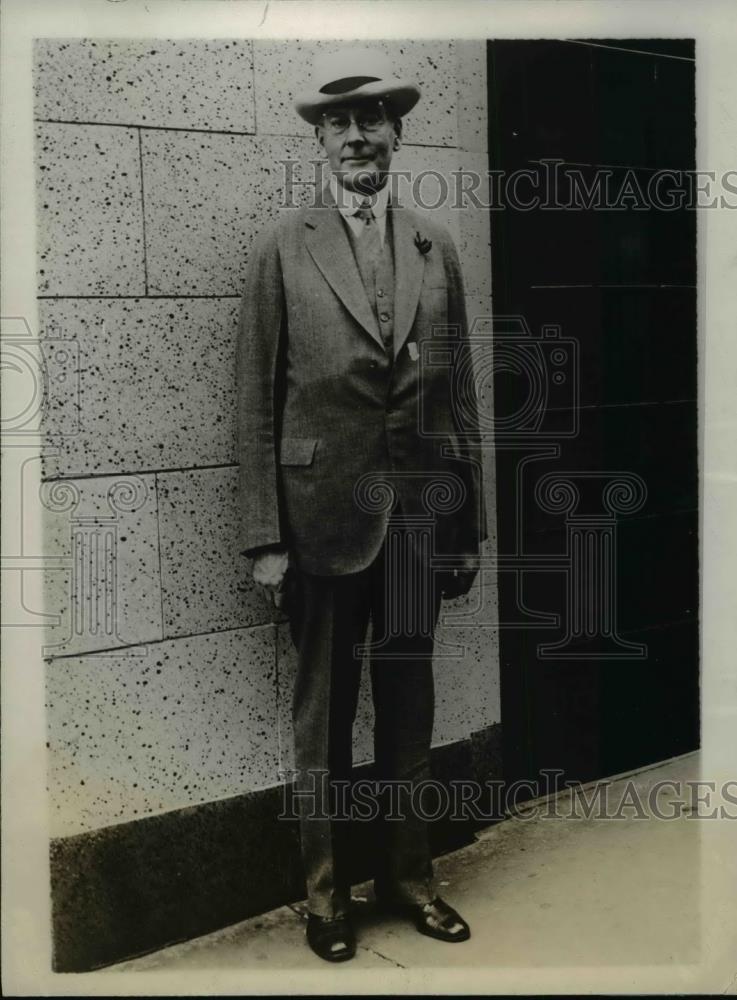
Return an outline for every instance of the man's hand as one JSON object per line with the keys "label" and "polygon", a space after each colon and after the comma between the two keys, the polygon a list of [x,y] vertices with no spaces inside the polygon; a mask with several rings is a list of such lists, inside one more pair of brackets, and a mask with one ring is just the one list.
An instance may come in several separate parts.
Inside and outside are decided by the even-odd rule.
{"label": "man's hand", "polygon": [[439,582],[442,595],[445,599],[452,599],[464,596],[469,592],[474,583],[479,571],[478,560],[470,559],[464,560],[465,564],[459,568],[440,573]]}
{"label": "man's hand", "polygon": [[274,603],[278,608],[281,604],[281,597],[289,561],[289,553],[287,549],[274,547],[258,553],[253,557],[252,574],[254,582],[269,589]]}

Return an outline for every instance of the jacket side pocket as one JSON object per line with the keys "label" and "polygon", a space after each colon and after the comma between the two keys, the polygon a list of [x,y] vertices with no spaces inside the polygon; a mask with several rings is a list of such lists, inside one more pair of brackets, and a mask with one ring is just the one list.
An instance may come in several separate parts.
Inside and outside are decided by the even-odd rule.
{"label": "jacket side pocket", "polygon": [[312,465],[318,441],[316,438],[307,438],[285,437],[280,441],[279,461],[282,466],[308,466]]}

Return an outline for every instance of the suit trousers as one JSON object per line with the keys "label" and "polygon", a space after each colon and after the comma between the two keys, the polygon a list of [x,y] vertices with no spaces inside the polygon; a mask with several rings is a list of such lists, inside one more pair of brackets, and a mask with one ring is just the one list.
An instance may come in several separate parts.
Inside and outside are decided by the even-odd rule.
{"label": "suit trousers", "polygon": [[[298,663],[292,702],[298,808],[302,856],[310,911],[325,918],[346,914],[350,902],[351,826],[359,820],[343,806],[352,771],[352,739],[363,659],[360,646],[366,643],[369,619],[372,626],[368,653],[374,709],[374,776],[379,794],[373,798],[379,834],[374,873],[375,887],[395,900],[422,904],[434,898],[433,873],[426,820],[412,806],[412,790],[430,777],[430,748],[434,715],[433,638],[440,602],[429,567],[416,555],[413,533],[391,522],[381,550],[371,566],[352,575],[316,576],[292,569],[284,606],[289,614]],[[395,788],[392,819],[386,819],[388,782]],[[335,790],[341,788],[341,808]]]}

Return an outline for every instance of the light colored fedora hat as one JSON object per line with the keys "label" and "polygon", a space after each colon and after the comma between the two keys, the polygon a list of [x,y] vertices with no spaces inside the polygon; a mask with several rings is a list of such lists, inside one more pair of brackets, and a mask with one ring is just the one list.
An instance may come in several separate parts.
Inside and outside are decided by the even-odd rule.
{"label": "light colored fedora hat", "polygon": [[353,47],[320,54],[314,59],[311,81],[306,93],[294,103],[300,116],[313,125],[319,124],[322,114],[334,106],[355,100],[384,98],[389,102],[394,113],[400,117],[406,114],[415,106],[421,95],[419,87],[411,81],[395,78],[390,58],[378,51],[362,47]]}

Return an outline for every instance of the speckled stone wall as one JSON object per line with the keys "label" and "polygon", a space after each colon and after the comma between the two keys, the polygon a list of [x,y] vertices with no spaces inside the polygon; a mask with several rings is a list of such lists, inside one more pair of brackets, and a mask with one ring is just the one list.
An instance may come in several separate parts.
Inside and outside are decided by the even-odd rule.
{"label": "speckled stone wall", "polygon": [[[47,707],[52,834],[65,836],[275,785],[291,762],[290,698],[295,659],[285,622],[251,582],[247,564],[237,553],[234,433],[234,348],[239,294],[252,239],[278,215],[281,159],[313,160],[321,155],[309,128],[292,109],[294,95],[306,79],[315,44],[260,40],[166,41],[37,40],[35,54],[38,196],[38,285],[41,329],[65,377],[51,382],[45,423],[51,447],[44,459],[45,551],[60,561],[46,572],[48,631]],[[482,42],[412,42],[375,43],[424,88],[423,100],[405,122],[405,145],[394,161],[397,169],[487,169],[485,48]],[[496,629],[444,625],[438,634],[461,655],[437,658],[435,745],[461,740],[499,720]],[[461,253],[471,315],[489,315],[491,302],[488,214],[443,208],[437,216],[449,226]],[[370,759],[372,713],[368,685],[364,685],[355,736],[357,762]],[[486,465],[490,529],[495,525],[493,467]],[[496,592],[492,589],[486,607],[495,622]],[[460,612],[474,595],[446,609]]]}

